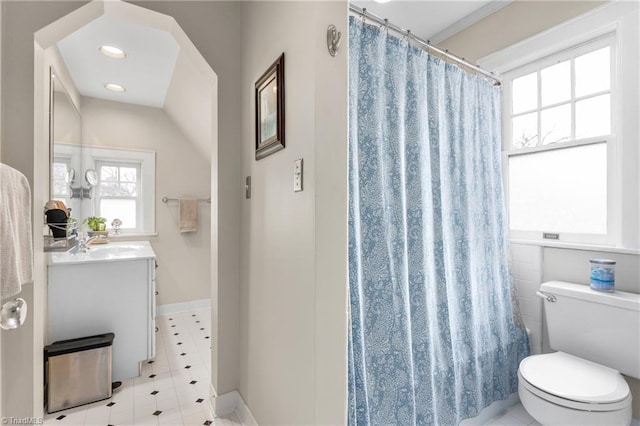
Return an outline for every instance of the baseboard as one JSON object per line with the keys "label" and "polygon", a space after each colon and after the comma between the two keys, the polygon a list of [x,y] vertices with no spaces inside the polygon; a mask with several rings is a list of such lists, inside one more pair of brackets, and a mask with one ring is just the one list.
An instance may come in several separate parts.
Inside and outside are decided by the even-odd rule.
{"label": "baseboard", "polygon": [[212,389],[211,396],[211,403],[212,411],[215,417],[222,417],[230,414],[237,411],[238,404],[238,400],[241,398],[238,392],[234,391],[219,395],[216,396]]}
{"label": "baseboard", "polygon": [[192,301],[179,303],[159,305],[156,308],[156,315],[159,316],[178,313],[185,312],[193,310],[209,308],[211,307],[211,299],[201,299]]}
{"label": "baseboard", "polygon": [[236,412],[242,425],[249,426],[259,426],[248,407],[240,395],[238,394],[239,399],[239,403],[236,409]]}
{"label": "baseboard", "polygon": [[211,384],[210,389],[210,394],[211,396],[208,402],[210,410],[215,418],[223,417],[235,412],[243,426],[258,426],[258,424],[238,391],[232,391],[224,394],[216,395],[215,390]]}

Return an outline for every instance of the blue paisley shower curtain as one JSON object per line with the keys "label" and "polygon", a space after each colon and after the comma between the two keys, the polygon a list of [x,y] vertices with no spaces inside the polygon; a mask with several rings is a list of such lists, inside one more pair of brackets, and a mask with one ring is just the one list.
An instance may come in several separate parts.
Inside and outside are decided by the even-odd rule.
{"label": "blue paisley shower curtain", "polygon": [[500,120],[500,88],[391,35],[382,29],[350,16],[349,230],[350,331],[349,336],[349,424],[356,425],[453,425],[478,413],[494,401],[504,399],[517,390],[517,367],[529,351],[525,330],[517,324],[512,301],[512,290],[507,261],[507,233],[501,173]]}

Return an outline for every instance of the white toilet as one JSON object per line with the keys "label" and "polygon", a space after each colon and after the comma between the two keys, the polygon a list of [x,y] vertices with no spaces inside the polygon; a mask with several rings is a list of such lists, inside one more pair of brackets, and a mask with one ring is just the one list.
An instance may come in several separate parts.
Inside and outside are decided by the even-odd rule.
{"label": "white toilet", "polygon": [[629,425],[631,421],[631,395],[628,385],[620,373],[636,378],[640,378],[640,295],[625,292],[605,293],[592,290],[588,286],[563,282],[554,281],[542,284],[538,295],[545,299],[544,308],[550,347],[558,352],[530,356],[521,361],[518,372],[520,401],[531,416],[543,425]]}

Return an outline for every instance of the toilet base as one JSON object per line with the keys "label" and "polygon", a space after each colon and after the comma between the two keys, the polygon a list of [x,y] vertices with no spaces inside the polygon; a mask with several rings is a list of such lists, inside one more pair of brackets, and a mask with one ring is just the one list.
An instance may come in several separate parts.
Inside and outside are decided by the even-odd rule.
{"label": "toilet base", "polygon": [[525,379],[520,378],[518,387],[519,397],[523,406],[530,415],[537,421],[543,425],[592,425],[596,426],[607,425],[612,425],[629,426],[632,417],[631,404],[621,409],[613,411],[585,411],[561,406],[550,402],[530,392],[521,382]]}

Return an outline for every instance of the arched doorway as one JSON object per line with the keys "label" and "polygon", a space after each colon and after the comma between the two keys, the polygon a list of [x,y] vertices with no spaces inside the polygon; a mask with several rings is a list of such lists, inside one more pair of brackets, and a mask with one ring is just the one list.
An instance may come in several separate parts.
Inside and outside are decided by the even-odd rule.
{"label": "arched doorway", "polygon": [[[76,10],[39,31],[35,34],[34,123],[34,217],[38,219],[40,207],[49,199],[49,162],[50,158],[48,108],[48,71],[51,64],[46,51],[70,34],[89,23],[103,16],[112,16],[169,33],[179,46],[180,54],[185,57],[188,71],[175,69],[183,74],[190,72],[196,73],[200,81],[205,80],[206,84],[190,91],[189,78],[183,75],[186,97],[196,92],[204,102],[208,102],[208,121],[199,122],[199,134],[189,136],[200,141],[201,148],[209,150],[212,176],[210,190],[211,207],[210,278],[209,286],[212,308],[212,323],[216,325],[217,287],[217,241],[215,237],[218,224],[217,203],[218,193],[216,173],[217,169],[218,133],[217,114],[217,76],[184,32],[171,17],[141,7],[118,1],[94,1]],[[41,379],[43,370],[41,348],[48,343],[46,336],[46,286],[34,286],[33,302],[31,306],[33,314],[33,324],[32,328],[34,353],[33,362],[34,374],[33,387],[35,414],[38,415],[38,408],[43,406]],[[46,260],[42,250],[42,241],[35,240],[35,282],[46,282]],[[185,118],[181,114],[189,113],[177,107],[172,111],[172,117],[176,122]],[[217,341],[217,328],[211,325],[211,341]],[[212,374],[215,378],[217,365],[212,364]],[[156,194],[156,204],[160,203],[160,199],[164,194]],[[212,360],[217,360],[216,356],[212,353]],[[38,230],[39,223],[35,223]]]}

